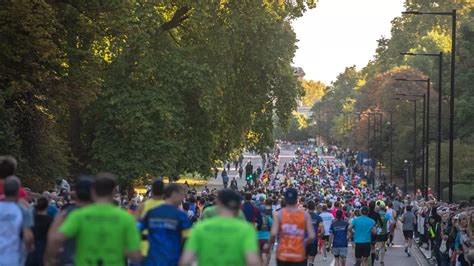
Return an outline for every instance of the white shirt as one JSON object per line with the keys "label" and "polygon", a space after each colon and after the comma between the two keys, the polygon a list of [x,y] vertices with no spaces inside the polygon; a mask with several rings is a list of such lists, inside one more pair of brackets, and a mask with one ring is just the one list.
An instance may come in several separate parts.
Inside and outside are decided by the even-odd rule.
{"label": "white shirt", "polygon": [[0,265],[16,266],[20,266],[21,262],[21,258],[22,244],[20,236],[22,230],[23,220],[23,215],[21,210],[17,203],[13,202],[0,202]]}
{"label": "white shirt", "polygon": [[331,213],[327,212],[324,212],[320,214],[320,216],[322,219],[325,232],[325,236],[330,235],[330,227],[334,219],[334,217]]}

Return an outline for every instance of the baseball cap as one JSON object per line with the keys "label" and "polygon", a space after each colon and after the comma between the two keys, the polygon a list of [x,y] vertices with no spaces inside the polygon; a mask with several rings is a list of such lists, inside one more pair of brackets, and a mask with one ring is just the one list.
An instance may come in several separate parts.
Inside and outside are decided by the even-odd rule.
{"label": "baseball cap", "polygon": [[297,202],[298,193],[296,189],[294,188],[288,188],[285,193],[284,197],[287,204],[296,204]]}

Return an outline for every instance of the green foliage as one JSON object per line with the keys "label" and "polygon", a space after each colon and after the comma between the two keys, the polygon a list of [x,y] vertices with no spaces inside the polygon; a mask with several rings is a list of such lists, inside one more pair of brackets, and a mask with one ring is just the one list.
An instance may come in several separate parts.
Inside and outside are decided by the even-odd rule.
{"label": "green foliage", "polygon": [[37,181],[87,172],[108,171],[116,173],[126,185],[133,179],[147,175],[177,175],[184,172],[197,172],[207,176],[214,162],[234,157],[246,148],[262,153],[273,145],[273,130],[278,119],[278,126],[288,127],[296,102],[304,93],[290,66],[296,49],[296,37],[290,22],[315,6],[315,0],[297,1],[243,1],[227,0],[206,2],[185,0],[169,1],[74,1],[68,0],[54,1],[35,0],[31,1],[3,1],[0,5],[0,116],[0,150],[20,158],[20,173]]}

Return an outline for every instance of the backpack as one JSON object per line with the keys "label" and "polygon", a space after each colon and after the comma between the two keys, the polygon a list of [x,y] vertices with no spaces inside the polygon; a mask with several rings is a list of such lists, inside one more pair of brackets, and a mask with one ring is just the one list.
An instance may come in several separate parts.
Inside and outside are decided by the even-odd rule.
{"label": "backpack", "polygon": [[387,228],[387,221],[385,213],[382,215],[381,213],[380,217],[380,221],[377,226],[377,234],[380,235],[386,235],[388,231]]}
{"label": "backpack", "polygon": [[262,223],[259,231],[261,231],[265,232],[270,231],[270,214],[269,216],[266,212],[262,212]]}

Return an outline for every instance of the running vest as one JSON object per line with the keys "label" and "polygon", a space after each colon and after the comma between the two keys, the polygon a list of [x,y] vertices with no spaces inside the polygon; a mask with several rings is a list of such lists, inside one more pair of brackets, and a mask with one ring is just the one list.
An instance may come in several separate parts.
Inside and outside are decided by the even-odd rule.
{"label": "running vest", "polygon": [[305,260],[306,256],[304,243],[306,228],[305,218],[305,214],[304,210],[295,209],[293,212],[284,207],[281,211],[280,216],[279,241],[277,253],[277,258],[282,261],[291,262],[300,262]]}

